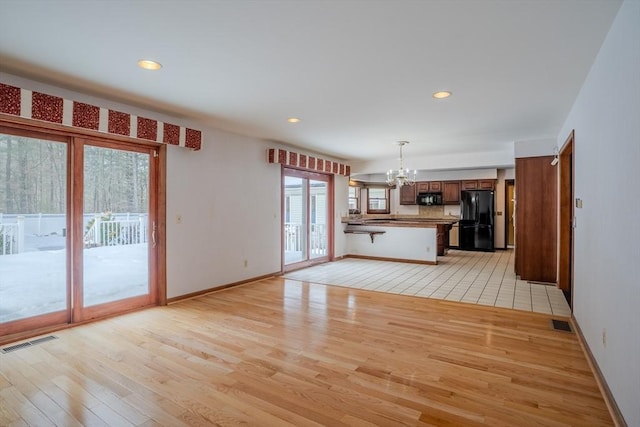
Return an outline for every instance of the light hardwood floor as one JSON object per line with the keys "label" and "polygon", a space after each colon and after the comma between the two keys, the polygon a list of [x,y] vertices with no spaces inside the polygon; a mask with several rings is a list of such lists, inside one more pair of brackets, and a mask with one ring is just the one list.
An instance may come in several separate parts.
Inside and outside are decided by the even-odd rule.
{"label": "light hardwood floor", "polygon": [[150,309],[65,330],[55,334],[59,339],[0,355],[0,426],[188,425],[327,426],[428,426],[529,426],[603,426],[613,424],[575,334],[551,330],[549,315],[308,283],[274,277],[172,305]]}

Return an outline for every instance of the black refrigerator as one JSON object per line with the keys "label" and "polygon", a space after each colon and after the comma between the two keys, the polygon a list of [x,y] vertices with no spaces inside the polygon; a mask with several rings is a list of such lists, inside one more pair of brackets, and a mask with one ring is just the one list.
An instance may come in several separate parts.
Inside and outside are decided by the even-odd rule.
{"label": "black refrigerator", "polygon": [[494,251],[494,191],[490,190],[467,190],[461,192],[461,208],[459,226],[459,249],[467,250],[490,251]]}

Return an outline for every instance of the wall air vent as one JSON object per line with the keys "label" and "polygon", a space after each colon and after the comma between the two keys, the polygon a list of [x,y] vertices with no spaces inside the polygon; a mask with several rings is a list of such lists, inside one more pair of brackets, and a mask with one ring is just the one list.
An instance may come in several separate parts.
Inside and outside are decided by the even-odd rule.
{"label": "wall air vent", "polygon": [[7,347],[0,349],[0,353],[4,354],[15,351],[25,348],[40,344],[45,342],[53,340],[58,338],[55,336],[50,335],[48,336],[39,338],[29,341]]}

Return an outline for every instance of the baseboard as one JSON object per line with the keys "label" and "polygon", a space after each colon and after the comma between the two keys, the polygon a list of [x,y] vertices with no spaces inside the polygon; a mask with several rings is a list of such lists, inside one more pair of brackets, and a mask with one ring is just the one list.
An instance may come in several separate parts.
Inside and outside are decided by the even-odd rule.
{"label": "baseboard", "polygon": [[219,286],[183,295],[167,299],[167,305],[205,295],[211,293],[242,285],[262,280],[279,275],[279,272],[273,273],[248,279]]}
{"label": "baseboard", "polygon": [[398,258],[376,257],[370,256],[358,255],[348,254],[342,258],[351,258],[364,259],[382,261],[402,262],[407,263],[422,264],[433,265],[437,265],[437,261],[433,262],[434,261],[415,260]]}
{"label": "baseboard", "polygon": [[572,328],[576,333],[579,342],[587,358],[588,363],[593,373],[611,416],[616,427],[628,427],[626,422],[616,403],[603,375],[587,343],[576,319],[572,313],[571,320]]}

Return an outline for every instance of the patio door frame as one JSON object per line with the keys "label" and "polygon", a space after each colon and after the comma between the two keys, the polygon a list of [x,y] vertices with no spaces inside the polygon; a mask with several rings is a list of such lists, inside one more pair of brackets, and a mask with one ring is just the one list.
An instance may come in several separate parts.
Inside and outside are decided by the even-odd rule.
{"label": "patio door frame", "polygon": [[[142,307],[156,305],[158,301],[157,270],[157,194],[158,180],[157,175],[159,154],[158,147],[150,147],[134,143],[126,143],[114,141],[104,141],[92,138],[74,138],[72,146],[73,153],[72,206],[72,240],[71,247],[72,261],[71,278],[74,285],[72,291],[72,323],[79,322],[120,313]],[[136,296],[88,307],[83,305],[84,297],[83,262],[84,244],[83,239],[84,197],[84,151],[86,146],[104,148],[144,154],[149,155],[149,209],[148,219],[149,223],[147,240],[148,244],[148,277],[149,293],[144,295]]]}
{"label": "patio door frame", "polygon": [[[67,198],[66,202],[67,216],[66,265],[67,309],[3,323],[0,344],[11,342],[62,329],[94,319],[115,315],[144,307],[167,304],[166,287],[166,165],[167,145],[124,137],[103,134],[96,131],[73,129],[56,124],[35,122],[27,119],[0,114],[0,132],[10,133],[14,135],[63,143],[67,144]],[[85,144],[137,152],[150,152],[149,209],[149,221],[156,220],[156,246],[154,251],[149,251],[149,296],[130,298],[85,309],[79,308],[82,295],[78,290],[77,278],[82,277],[83,213],[83,191],[82,178],[84,174],[83,153]],[[148,241],[152,241],[150,235]]]}
{"label": "patio door frame", "polygon": [[[330,174],[315,172],[289,167],[282,166],[281,181],[281,202],[282,207],[281,216],[282,220],[281,229],[281,271],[286,272],[329,261],[333,259],[334,247],[334,175]],[[309,181],[312,180],[327,182],[327,252],[326,256],[311,258],[309,251],[310,247],[311,221],[311,213],[306,214],[304,227],[306,234],[305,242],[306,246],[306,259],[301,261],[289,264],[285,264],[285,237],[284,239],[286,218],[285,211],[286,207],[285,184],[285,176],[305,179],[307,187],[306,198],[303,203],[309,211],[311,196]]]}

